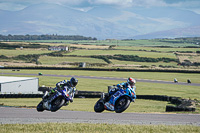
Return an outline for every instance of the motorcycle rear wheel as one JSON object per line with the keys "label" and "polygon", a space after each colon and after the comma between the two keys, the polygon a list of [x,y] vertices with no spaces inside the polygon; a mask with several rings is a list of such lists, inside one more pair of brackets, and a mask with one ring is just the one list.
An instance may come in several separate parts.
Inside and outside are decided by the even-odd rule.
{"label": "motorcycle rear wheel", "polygon": [[115,103],[115,112],[118,113],[122,113],[124,111],[129,107],[130,103],[130,98],[126,96],[119,98]]}
{"label": "motorcycle rear wheel", "polygon": [[96,103],[94,107],[94,111],[98,113],[100,113],[104,111],[104,105],[101,100],[100,98]]}
{"label": "motorcycle rear wheel", "polygon": [[56,112],[58,110],[64,105],[65,101],[65,99],[61,96],[60,96],[56,98],[51,102],[51,109],[49,109],[53,112]]}

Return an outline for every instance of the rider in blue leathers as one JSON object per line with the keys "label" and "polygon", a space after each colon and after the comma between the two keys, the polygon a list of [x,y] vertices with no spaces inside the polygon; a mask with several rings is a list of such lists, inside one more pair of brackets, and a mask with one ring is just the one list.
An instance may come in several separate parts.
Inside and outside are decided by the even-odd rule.
{"label": "rider in blue leathers", "polygon": [[129,87],[133,89],[135,96],[134,94],[134,99],[136,99],[136,85],[135,87],[136,80],[130,77],[126,80],[128,81],[124,83],[125,82],[118,84],[117,83],[117,87],[110,90],[109,92],[109,96],[113,95],[113,94],[119,90],[121,88],[128,88]]}
{"label": "rider in blue leathers", "polygon": [[[63,89],[64,86],[66,86],[68,90],[70,96],[69,97],[70,102],[73,102],[74,95],[76,91],[76,85],[78,84],[78,80],[76,78],[72,77],[71,79],[66,81],[66,80],[61,81],[56,84],[56,88],[51,89],[50,92],[45,93],[43,97],[43,99],[45,99],[54,93],[59,89]],[[47,101],[44,103],[47,109],[50,108]],[[69,104],[68,102],[67,104]]]}

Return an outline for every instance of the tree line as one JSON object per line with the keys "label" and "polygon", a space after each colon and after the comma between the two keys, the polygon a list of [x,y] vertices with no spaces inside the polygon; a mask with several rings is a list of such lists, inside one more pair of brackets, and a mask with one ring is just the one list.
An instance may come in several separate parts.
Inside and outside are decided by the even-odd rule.
{"label": "tree line", "polygon": [[27,45],[25,44],[12,44],[12,45],[5,43],[1,43],[0,41],[0,49],[14,49],[22,47],[25,48],[47,48],[51,46],[47,45],[43,45],[34,43],[32,44]]}
{"label": "tree line", "polygon": [[10,35],[12,34],[6,35],[1,35],[0,33],[0,40],[97,40],[97,38],[87,37],[82,36],[78,35],[56,35],[58,34],[54,35],[55,34],[51,35],[28,35],[30,34],[24,35]]}

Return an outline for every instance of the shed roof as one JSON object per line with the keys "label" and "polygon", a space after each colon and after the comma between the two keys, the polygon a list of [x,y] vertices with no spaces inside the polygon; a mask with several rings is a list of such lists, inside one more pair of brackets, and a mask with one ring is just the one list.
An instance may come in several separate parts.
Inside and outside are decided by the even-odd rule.
{"label": "shed roof", "polygon": [[4,76],[0,76],[0,83],[7,83],[12,82],[23,81],[28,80],[37,79],[39,78],[29,77],[16,77]]}

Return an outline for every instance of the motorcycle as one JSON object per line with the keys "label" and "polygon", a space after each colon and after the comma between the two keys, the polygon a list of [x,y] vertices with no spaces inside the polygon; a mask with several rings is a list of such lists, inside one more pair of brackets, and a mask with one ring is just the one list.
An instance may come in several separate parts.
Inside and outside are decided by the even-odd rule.
{"label": "motorcycle", "polygon": [[135,91],[131,88],[124,88],[126,89],[120,88],[119,90],[112,95],[111,96],[105,95],[106,94],[102,93],[101,97],[96,103],[94,107],[94,111],[98,113],[100,113],[104,111],[105,110],[111,111],[115,111],[117,113],[121,113],[126,110],[129,106],[131,102],[134,102],[135,96]]}
{"label": "motorcycle", "polygon": [[[48,92],[46,91],[41,102],[37,105],[37,111],[39,112],[43,112],[41,111],[47,110],[53,112],[55,112],[61,108],[62,106],[67,105],[68,105],[68,104],[70,100],[70,97],[69,99],[71,92],[68,87],[65,87],[64,85],[63,89],[53,89],[57,91],[56,92],[49,96],[46,96]],[[46,107],[46,104],[48,104],[49,108]]]}

